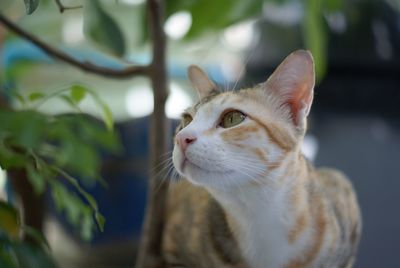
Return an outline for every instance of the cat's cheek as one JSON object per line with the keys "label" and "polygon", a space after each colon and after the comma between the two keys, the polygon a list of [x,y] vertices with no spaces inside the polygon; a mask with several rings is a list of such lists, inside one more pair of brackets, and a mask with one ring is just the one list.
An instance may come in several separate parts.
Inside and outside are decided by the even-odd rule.
{"label": "cat's cheek", "polygon": [[173,155],[172,160],[173,160],[173,164],[175,168],[178,172],[180,175],[185,176],[184,171],[184,157],[180,149],[176,146],[175,146],[173,151]]}

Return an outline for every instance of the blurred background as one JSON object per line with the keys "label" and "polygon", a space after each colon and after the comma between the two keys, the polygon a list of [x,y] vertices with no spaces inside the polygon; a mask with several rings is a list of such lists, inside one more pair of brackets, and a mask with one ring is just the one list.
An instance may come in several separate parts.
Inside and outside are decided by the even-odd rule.
{"label": "blurred background", "polygon": [[[400,267],[400,260],[397,255],[400,243],[400,214],[397,207],[400,201],[400,3],[396,0],[309,0],[195,1],[166,1],[166,18],[164,29],[168,38],[167,56],[170,94],[167,101],[166,114],[171,122],[171,133],[181,112],[197,99],[187,81],[186,70],[190,64],[198,64],[223,88],[235,89],[250,87],[267,79],[277,65],[292,51],[303,48],[310,49],[315,57],[318,81],[309,123],[309,133],[305,139],[304,152],[317,166],[338,167],[350,177],[358,194],[363,217],[363,233],[355,267]],[[15,89],[23,96],[32,96],[38,93],[50,94],[73,84],[78,84],[94,90],[110,109],[114,119],[115,129],[122,148],[120,154],[102,153],[99,171],[109,187],[103,187],[100,183],[84,184],[84,189],[96,199],[100,210],[106,220],[104,232],[95,232],[90,240],[82,238],[79,231],[57,207],[49,193],[45,194],[41,212],[32,217],[44,217],[43,229],[50,244],[52,254],[60,267],[131,267],[134,262],[145,207],[148,172],[148,135],[149,117],[153,109],[152,90],[148,79],[144,77],[120,80],[105,78],[80,71],[68,65],[54,60],[29,42],[11,35],[0,25],[0,78],[2,95]],[[0,12],[17,23],[24,29],[81,60],[89,60],[111,68],[121,68],[125,63],[148,64],[152,58],[145,14],[145,0],[100,1],[60,13],[54,0],[42,0],[33,15],[27,15],[23,1],[5,1],[0,2]],[[74,112],[62,98],[52,98],[37,106],[37,110],[45,114],[54,115]],[[0,175],[0,199],[22,203],[3,171]],[[102,111],[92,98],[84,98],[79,104],[79,110],[96,118],[102,118]],[[64,0],[64,6],[79,6],[84,1]],[[23,104],[11,98],[9,102],[12,107],[22,110]]]}

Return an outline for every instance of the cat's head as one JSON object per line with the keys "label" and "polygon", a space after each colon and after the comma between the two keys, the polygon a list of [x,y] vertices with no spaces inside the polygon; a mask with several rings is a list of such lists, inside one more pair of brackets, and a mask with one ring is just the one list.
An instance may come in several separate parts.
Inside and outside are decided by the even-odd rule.
{"label": "cat's head", "polygon": [[225,188],[233,186],[239,186],[251,183],[260,183],[277,169],[288,155],[298,152],[306,127],[306,117],[309,112],[313,97],[313,89],[315,81],[313,60],[311,54],[306,51],[296,51],[286,58],[265,83],[260,84],[252,88],[229,92],[219,92],[214,84],[198,66],[190,66],[188,72],[189,78],[200,97],[200,101],[192,107],[188,108],[183,114],[181,124],[174,140],[173,163],[178,172],[195,184],[207,187]]}

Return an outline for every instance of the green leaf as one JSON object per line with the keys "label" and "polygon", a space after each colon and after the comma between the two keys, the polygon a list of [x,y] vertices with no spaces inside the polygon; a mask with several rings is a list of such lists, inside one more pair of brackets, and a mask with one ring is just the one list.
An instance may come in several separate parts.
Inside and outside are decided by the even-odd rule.
{"label": "green leaf", "polygon": [[27,173],[30,184],[32,185],[36,194],[42,194],[44,191],[46,186],[46,182],[42,175],[31,165],[30,164],[26,166],[27,170]]}
{"label": "green leaf", "polygon": [[18,238],[20,230],[20,220],[19,215],[17,210],[9,204],[5,202],[0,200],[0,230],[5,231],[8,237],[13,238]]}
{"label": "green leaf", "polygon": [[30,101],[35,101],[44,97],[45,97],[45,94],[44,94],[40,92],[35,92],[31,93],[28,97]]}
{"label": "green leaf", "polygon": [[328,11],[335,11],[342,10],[344,6],[344,4],[343,0],[325,0],[324,2],[323,0],[324,6]]}
{"label": "green leaf", "polygon": [[38,268],[36,267],[45,268],[56,268],[55,264],[49,255],[40,248],[32,246],[28,243],[15,243],[12,248],[19,265],[18,267],[31,268]]}
{"label": "green leaf", "polygon": [[233,24],[244,20],[257,17],[261,15],[262,9],[263,1],[259,0],[249,0],[245,1],[241,0],[221,0],[217,1],[211,0],[195,1],[187,10],[192,14],[192,25],[186,37],[188,39],[193,38],[203,33],[211,30],[213,31],[220,30]]}
{"label": "green leaf", "polygon": [[80,85],[73,85],[71,88],[70,96],[73,101],[77,104],[78,104],[84,99],[86,95],[86,93],[87,89]]}
{"label": "green leaf", "polygon": [[26,102],[24,96],[20,94],[14,90],[11,93],[11,95],[19,101],[22,106],[24,106]]}
{"label": "green leaf", "polygon": [[101,5],[100,1],[85,1],[84,4],[84,31],[85,35],[102,47],[107,49],[112,53],[118,56],[123,56],[125,53],[125,39],[123,33],[116,22],[111,16],[106,13]]}
{"label": "green leaf", "polygon": [[37,8],[39,4],[39,0],[24,0],[25,7],[26,9],[26,13],[29,15],[33,13]]}
{"label": "green leaf", "polygon": [[102,215],[98,212],[97,213],[96,211],[95,216],[99,229],[101,230],[99,231],[104,231],[105,219],[103,215]]}
{"label": "green leaf", "polygon": [[17,153],[10,149],[4,144],[4,140],[0,140],[0,167],[5,170],[7,170],[13,168],[19,168],[24,166],[28,160],[28,158],[24,155]]}
{"label": "green leaf", "polygon": [[107,104],[97,95],[97,93],[92,90],[88,92],[92,95],[92,96],[97,105],[101,108],[103,121],[105,124],[108,130],[112,131],[113,129],[113,116],[111,111]]}
{"label": "green leaf", "polygon": [[37,243],[38,241],[38,245],[41,245],[43,249],[48,250],[50,250],[50,246],[47,240],[43,234],[41,232],[34,228],[24,225],[26,226],[22,226],[22,229],[27,236],[33,238]]}

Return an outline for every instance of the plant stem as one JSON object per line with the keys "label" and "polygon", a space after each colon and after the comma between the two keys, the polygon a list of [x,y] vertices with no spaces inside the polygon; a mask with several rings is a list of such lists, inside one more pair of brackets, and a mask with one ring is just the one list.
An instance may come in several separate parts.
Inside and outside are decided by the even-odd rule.
{"label": "plant stem", "polygon": [[143,226],[141,241],[136,264],[136,268],[149,268],[164,267],[164,262],[162,256],[162,238],[164,226],[164,217],[166,201],[167,188],[168,184],[164,183],[160,185],[162,174],[156,172],[156,167],[161,164],[161,160],[160,156],[166,154],[168,150],[169,132],[168,122],[165,115],[165,105],[168,94],[167,83],[166,50],[166,41],[165,34],[163,30],[164,16],[164,8],[162,0],[147,0],[147,10],[149,19],[151,39],[153,43],[153,60],[150,67],[150,76],[153,87],[154,95],[154,110],[151,118],[150,137],[150,172],[148,198],[145,219]]}

